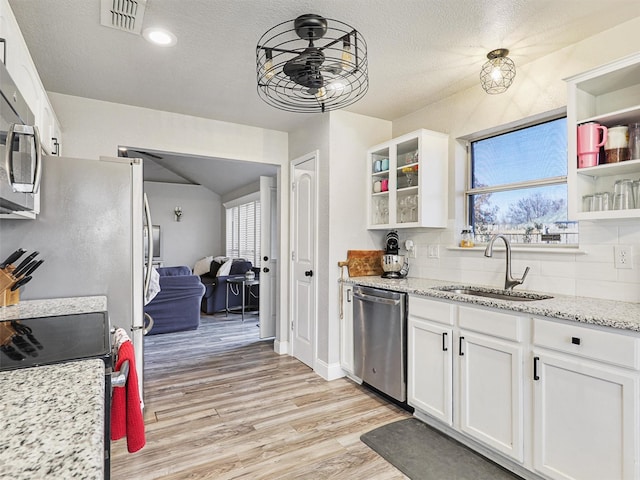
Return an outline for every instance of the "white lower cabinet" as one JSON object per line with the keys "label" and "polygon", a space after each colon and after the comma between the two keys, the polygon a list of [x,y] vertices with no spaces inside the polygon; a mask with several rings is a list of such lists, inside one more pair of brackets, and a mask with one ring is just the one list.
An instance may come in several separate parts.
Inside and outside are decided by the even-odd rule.
{"label": "white lower cabinet", "polygon": [[414,317],[410,315],[408,321],[408,404],[442,421],[448,425],[452,425],[452,343],[453,329],[444,325]]}
{"label": "white lower cabinet", "polygon": [[353,286],[348,284],[344,284],[338,287],[343,289],[342,298],[340,326],[340,361],[341,367],[348,375],[353,375],[354,369],[353,338]]}
{"label": "white lower cabinet", "polygon": [[[560,354],[536,347],[533,352],[534,368],[534,430],[533,435],[534,469],[552,479],[565,480],[625,480],[638,479],[639,439],[639,376],[637,371],[590,360],[606,354],[605,346],[610,351],[609,358],[618,360],[627,357],[633,363],[637,362],[637,339],[620,335],[613,352],[610,348],[611,333],[597,332],[578,327],[559,326],[573,329],[572,333],[560,332],[554,338],[562,340],[568,348],[564,349],[559,342],[547,343],[540,331],[553,329],[553,323],[534,320],[534,340],[536,345],[561,350]],[[575,355],[561,353],[570,349]],[[590,337],[585,339],[582,334],[583,330]]]}
{"label": "white lower cabinet", "polygon": [[513,315],[496,309],[482,308],[410,295],[408,314],[408,402],[425,421],[433,419],[435,425],[525,477],[553,480],[640,480],[640,338],[637,334],[583,325],[573,322]]}
{"label": "white lower cabinet", "polygon": [[459,369],[460,375],[459,389],[460,429],[475,439],[520,462],[523,460],[523,395],[522,391],[523,363],[523,347],[517,343],[461,330],[460,335]]}

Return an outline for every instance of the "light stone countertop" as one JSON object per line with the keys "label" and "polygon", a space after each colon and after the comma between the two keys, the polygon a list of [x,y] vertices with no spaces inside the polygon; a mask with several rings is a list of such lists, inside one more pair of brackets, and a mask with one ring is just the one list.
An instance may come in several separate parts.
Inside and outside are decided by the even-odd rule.
{"label": "light stone countertop", "polygon": [[35,300],[26,300],[14,305],[0,308],[0,321],[7,320],[18,320],[28,318],[46,317],[77,314],[107,311],[107,296],[87,296],[85,297],[79,297],[59,298]]}
{"label": "light stone countertop", "polygon": [[90,479],[103,480],[104,471],[104,420],[105,370],[104,362],[98,358],[80,361],[0,372],[0,477],[15,480],[45,479],[49,480]]}
{"label": "light stone countertop", "polygon": [[443,291],[436,289],[445,286],[454,286],[468,287],[491,290],[499,290],[494,286],[465,284],[460,282],[455,282],[415,278],[395,279],[387,279],[376,276],[346,278],[342,281],[346,283],[392,290],[441,299],[450,300],[545,317],[561,319],[631,331],[640,332],[640,303],[634,303],[584,297],[560,295],[546,292],[533,292],[515,289],[514,292],[544,295],[550,295],[554,298],[549,299],[530,301],[518,301],[502,300]]}

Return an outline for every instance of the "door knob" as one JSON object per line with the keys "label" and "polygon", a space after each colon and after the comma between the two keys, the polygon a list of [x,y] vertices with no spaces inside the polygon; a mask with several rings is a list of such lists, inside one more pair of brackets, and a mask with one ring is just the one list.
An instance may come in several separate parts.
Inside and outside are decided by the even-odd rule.
{"label": "door knob", "polygon": [[309,271],[305,271],[305,276],[310,277],[314,276],[313,275],[313,271],[311,270],[307,270]]}
{"label": "door knob", "polygon": [[265,267],[264,266],[263,271],[264,273],[268,273],[270,271],[269,268]]}
{"label": "door knob", "polygon": [[268,256],[264,256],[263,259],[264,261],[268,261],[269,259],[269,257]]}

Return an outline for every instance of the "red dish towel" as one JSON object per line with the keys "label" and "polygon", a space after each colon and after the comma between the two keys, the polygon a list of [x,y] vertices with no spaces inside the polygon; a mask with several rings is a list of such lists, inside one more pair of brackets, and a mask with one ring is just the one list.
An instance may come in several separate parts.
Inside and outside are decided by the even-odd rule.
{"label": "red dish towel", "polygon": [[119,371],[122,364],[125,360],[129,360],[129,369],[127,381],[124,388],[114,388],[112,397],[111,414],[111,440],[117,440],[126,436],[128,451],[133,453],[141,449],[146,443],[145,438],[144,423],[139,393],[133,346],[131,341],[124,341],[119,348],[115,370]]}

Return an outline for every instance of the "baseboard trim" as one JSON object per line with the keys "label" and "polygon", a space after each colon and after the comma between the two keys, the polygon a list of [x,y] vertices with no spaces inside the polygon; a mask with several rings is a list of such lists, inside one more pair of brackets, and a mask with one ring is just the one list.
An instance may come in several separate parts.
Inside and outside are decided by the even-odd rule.
{"label": "baseboard trim", "polygon": [[327,364],[326,362],[316,359],[314,367],[314,371],[323,378],[328,381],[334,380],[345,376],[345,373],[342,369],[339,362],[330,364]]}
{"label": "baseboard trim", "polygon": [[274,340],[274,351],[279,354],[281,355],[285,354],[289,354],[289,343],[288,341],[280,342],[278,339]]}

